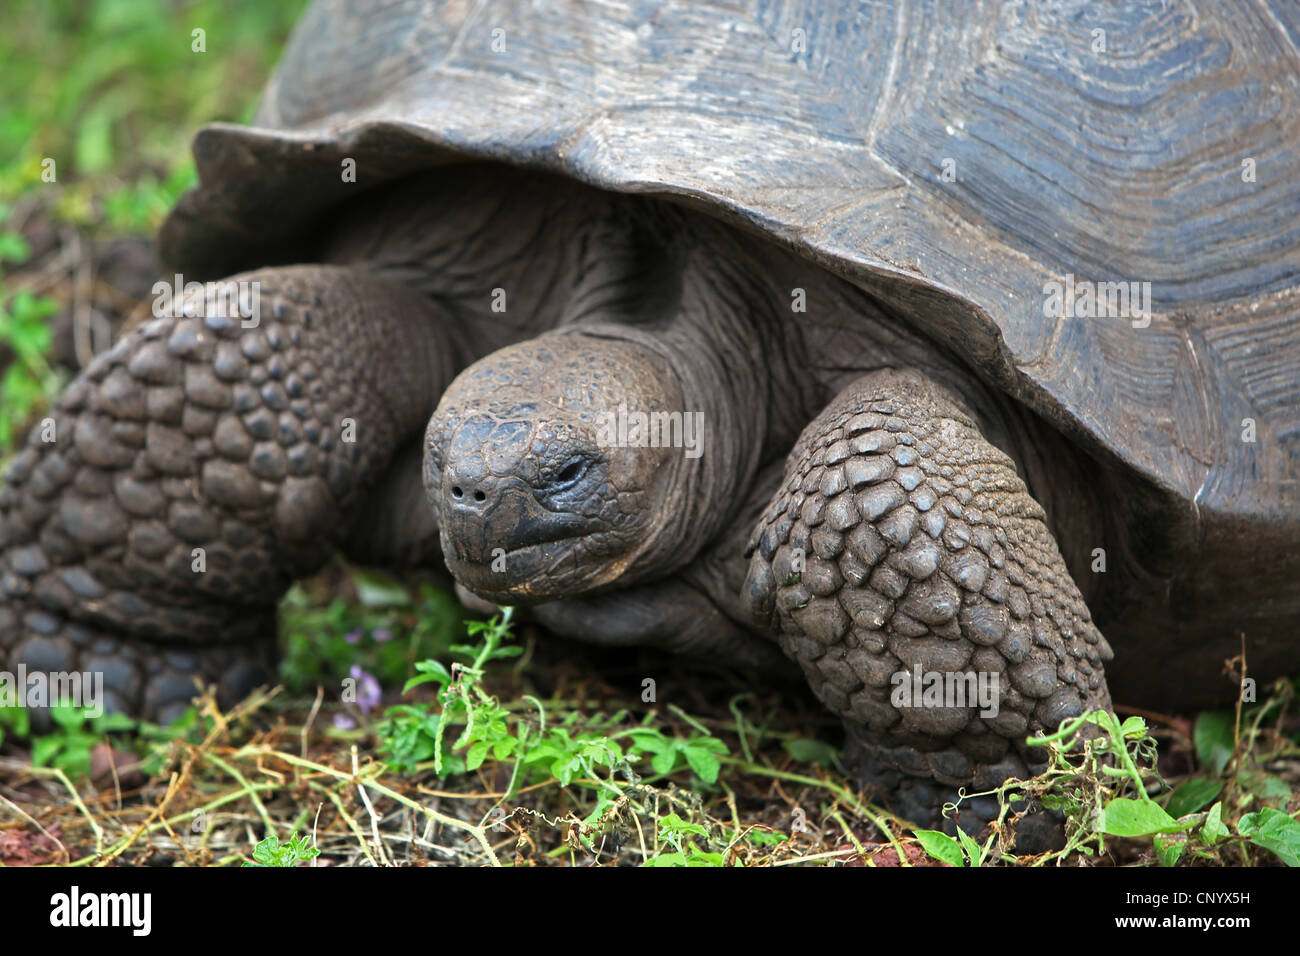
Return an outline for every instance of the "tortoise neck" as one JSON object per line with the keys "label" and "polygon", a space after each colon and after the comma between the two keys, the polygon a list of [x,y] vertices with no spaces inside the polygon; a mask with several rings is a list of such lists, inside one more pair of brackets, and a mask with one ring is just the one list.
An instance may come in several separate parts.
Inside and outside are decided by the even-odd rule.
{"label": "tortoise neck", "polygon": [[[664,461],[661,480],[667,483],[661,530],[654,545],[638,556],[635,568],[629,568],[628,580],[642,580],[670,574],[687,566],[734,521],[758,470],[762,442],[753,440],[766,428],[766,404],[755,399],[751,360],[714,340],[707,322],[655,330],[626,325],[601,323],[570,327],[557,334],[578,334],[622,341],[642,348],[670,370],[671,379],[658,391],[675,396],[672,408],[658,402],[667,423],[661,428],[651,421],[651,439],[672,443],[674,453]],[[628,416],[649,405],[647,396],[628,395]]]}
{"label": "tortoise neck", "polygon": [[[697,444],[672,458],[671,501],[679,514],[664,518],[673,526],[665,538],[674,544],[669,554],[656,549],[651,569],[638,562],[637,575],[671,573],[689,565],[703,550],[741,520],[761,467],[785,456],[802,426],[802,402],[789,396],[817,387],[807,376],[794,375],[787,295],[755,249],[718,224],[663,207],[644,230],[657,246],[656,268],[649,270],[642,255],[637,270],[604,257],[604,271],[589,283],[606,297],[583,296],[583,309],[560,334],[581,334],[632,342],[652,353],[676,378],[666,390],[680,396],[682,420],[697,423]],[[636,289],[635,308],[610,302],[608,290]],[[623,281],[607,281],[612,269]]]}

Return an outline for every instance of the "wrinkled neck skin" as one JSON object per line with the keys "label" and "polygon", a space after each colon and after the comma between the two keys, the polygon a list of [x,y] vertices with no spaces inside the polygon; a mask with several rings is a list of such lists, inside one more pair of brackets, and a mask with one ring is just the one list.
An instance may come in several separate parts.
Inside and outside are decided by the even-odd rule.
{"label": "wrinkled neck skin", "polygon": [[[601,261],[585,271],[573,311],[552,335],[614,340],[634,346],[670,372],[655,399],[696,424],[693,447],[672,447],[662,462],[667,495],[657,517],[658,527],[626,571],[622,584],[659,577],[686,567],[749,512],[758,473],[767,461],[786,456],[820,391],[817,383],[798,373],[790,355],[796,339],[788,334],[790,292],[781,290],[766,271],[763,253],[730,231],[665,208],[649,213],[662,259],[648,271],[642,256],[636,276],[610,277],[609,244],[600,248]],[[628,411],[647,408],[650,396],[628,394]],[[632,263],[632,258],[614,255],[613,262]]]}
{"label": "wrinkled neck skin", "polygon": [[[656,383],[655,396],[631,393],[626,396],[626,417],[621,403],[615,414],[635,429],[634,414],[652,408],[667,409],[674,421],[680,413],[682,443],[664,449],[657,466],[656,483],[662,490],[650,534],[627,567],[620,583],[628,584],[668,574],[690,563],[733,519],[752,485],[763,443],[744,438],[763,436],[768,413],[764,403],[743,399],[741,390],[753,387],[729,377],[719,355],[698,328],[681,327],[655,333],[629,326],[597,324],[561,330],[554,335],[618,341],[632,345],[648,360],[657,359],[666,370],[664,381]],[[749,377],[753,367],[736,357],[741,377]]]}
{"label": "wrinkled neck skin", "polygon": [[960,362],[912,330],[906,318],[893,315],[862,290],[797,257],[707,220],[659,213],[679,230],[671,241],[678,275],[672,307],[648,322],[631,307],[613,321],[601,307],[581,310],[553,334],[601,337],[634,343],[658,357],[674,376],[684,412],[700,412],[704,423],[703,454],[695,459],[672,455],[670,505],[662,512],[662,530],[628,570],[627,581],[657,577],[686,568],[706,549],[733,557],[749,532],[756,498],[764,504],[781,478],[779,466],[803,429],[835,395],[861,375],[882,368],[916,368],[950,391],[990,440],[1008,454],[1045,510],[1070,568],[1088,597],[1097,578],[1088,571],[1092,548],[1104,541],[1099,468],[1072,443],[1008,396],[983,382]]}
{"label": "wrinkled neck skin", "polygon": [[456,317],[446,327],[467,362],[555,327],[555,318],[566,311],[584,247],[599,240],[599,233],[609,216],[610,196],[568,180],[493,164],[451,165],[369,190],[342,207],[320,250],[321,261],[353,267],[424,292]]}

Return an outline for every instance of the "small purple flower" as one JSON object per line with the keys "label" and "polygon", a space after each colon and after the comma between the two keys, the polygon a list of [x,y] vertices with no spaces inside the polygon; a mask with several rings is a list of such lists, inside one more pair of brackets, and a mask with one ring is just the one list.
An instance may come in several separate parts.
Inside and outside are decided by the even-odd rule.
{"label": "small purple flower", "polygon": [[344,635],[344,640],[351,645],[355,645],[359,642],[362,632],[360,628],[351,631]]}
{"label": "small purple flower", "polygon": [[393,639],[393,634],[391,630],[387,628],[382,627],[371,630],[371,636],[374,641],[378,643],[384,643]]}
{"label": "small purple flower", "polygon": [[340,730],[351,730],[357,727],[356,721],[351,717],[344,713],[336,713],[333,718],[333,723],[334,727]]}
{"label": "small purple flower", "polygon": [[362,714],[367,714],[380,703],[382,693],[380,685],[376,678],[366,672],[359,666],[353,665],[350,670],[350,675],[358,682],[356,705]]}

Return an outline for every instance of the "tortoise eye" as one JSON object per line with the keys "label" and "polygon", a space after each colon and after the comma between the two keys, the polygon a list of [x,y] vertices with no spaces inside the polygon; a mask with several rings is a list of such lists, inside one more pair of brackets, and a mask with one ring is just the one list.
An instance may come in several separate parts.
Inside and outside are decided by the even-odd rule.
{"label": "tortoise eye", "polygon": [[577,479],[585,468],[582,459],[574,459],[567,464],[556,477],[556,482],[561,484],[568,483]]}

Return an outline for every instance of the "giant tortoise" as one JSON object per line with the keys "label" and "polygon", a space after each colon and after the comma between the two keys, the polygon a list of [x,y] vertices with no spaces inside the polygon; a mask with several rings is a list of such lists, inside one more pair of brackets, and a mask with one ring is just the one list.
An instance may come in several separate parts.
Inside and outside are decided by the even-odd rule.
{"label": "giant tortoise", "polygon": [[169,283],[229,281],[191,290],[85,367],[13,462],[0,497],[0,652],[10,668],[103,671],[111,707],[162,718],[191,698],[198,675],[232,698],[270,677],[278,597],[339,550],[362,564],[447,568],[470,601],[521,606],[554,633],[592,642],[651,644],[768,671],[799,667],[824,705],[843,718],[863,778],[924,800],[957,785],[986,786],[1037,766],[1025,735],[1117,698],[1153,710],[1228,702],[1239,690],[1222,665],[1241,650],[1260,679],[1300,667],[1300,6],[1278,0],[1092,4],[1074,0],[835,2],[438,2],[316,3],[300,22],[251,127],[213,124],[193,144],[202,183],[171,212],[158,244]]}

